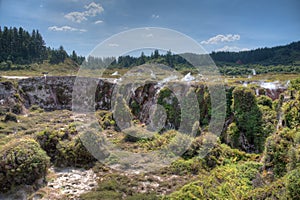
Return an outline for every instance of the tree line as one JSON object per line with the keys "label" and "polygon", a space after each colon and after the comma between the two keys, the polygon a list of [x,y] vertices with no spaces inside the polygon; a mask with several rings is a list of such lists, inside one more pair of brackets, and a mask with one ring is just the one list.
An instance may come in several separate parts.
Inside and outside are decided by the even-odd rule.
{"label": "tree line", "polygon": [[129,56],[131,55],[119,56],[118,58],[114,57],[108,57],[104,58],[100,57],[94,57],[90,56],[87,58],[87,62],[84,63],[83,66],[90,69],[95,69],[103,67],[116,68],[128,68],[141,65],[147,63],[155,63],[164,64],[172,68],[176,69],[191,68],[193,64],[191,64],[181,56],[179,55],[173,54],[170,50],[165,53],[166,54],[159,53],[159,50],[155,50],[149,55],[145,55],[143,51],[139,57]]}
{"label": "tree line", "polygon": [[[41,63],[45,61],[49,62],[51,64],[57,64],[63,62],[68,58],[80,65],[85,61],[85,57],[77,55],[74,50],[69,56],[62,46],[57,49],[47,47],[41,35],[38,30],[34,30],[30,33],[22,28],[10,27],[3,27],[3,30],[0,26],[0,63],[1,69],[10,69],[12,64],[18,64],[22,65],[34,63]],[[250,73],[252,68],[257,69],[259,73],[265,73],[269,71],[284,72],[299,72],[300,68],[300,41],[283,46],[279,46],[270,48],[261,48],[254,50],[239,52],[212,52],[210,55],[211,57],[220,69],[221,73],[232,75]],[[193,68],[191,64],[181,56],[176,54],[172,54],[170,50],[163,54],[156,50],[154,50],[150,55],[146,55],[142,52],[140,56],[138,57],[127,55],[116,58],[112,57],[104,58],[92,57],[88,57],[86,62],[82,65],[88,68],[95,69],[104,66],[108,66],[112,68],[127,68],[144,64],[145,63],[161,63],[177,70]],[[289,65],[290,69],[282,69],[287,67],[278,65]]]}
{"label": "tree line", "polygon": [[299,64],[300,60],[300,41],[294,42],[287,45],[274,47],[270,48],[264,47],[266,48],[259,48],[254,50],[237,52],[212,52],[210,55],[215,62],[220,65],[225,64],[235,65],[248,64],[272,65],[292,65]]}
{"label": "tree line", "polygon": [[69,56],[61,45],[58,49],[54,49],[46,46],[45,42],[42,36],[38,30],[34,30],[30,33],[21,27],[18,28],[14,27],[9,28],[5,26],[2,28],[0,25],[0,61],[4,66],[3,62],[5,62],[8,67],[12,64],[21,64],[40,63],[47,60],[52,64],[57,64],[64,61],[67,57],[71,59],[79,65],[83,62],[85,58],[77,55],[74,50]]}

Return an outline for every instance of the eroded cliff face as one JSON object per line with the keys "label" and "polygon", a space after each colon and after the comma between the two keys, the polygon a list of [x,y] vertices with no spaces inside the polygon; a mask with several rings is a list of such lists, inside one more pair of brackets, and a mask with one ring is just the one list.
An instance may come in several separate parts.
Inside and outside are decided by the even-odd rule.
{"label": "eroded cliff face", "polygon": [[[19,109],[28,108],[33,105],[37,105],[47,111],[65,109],[72,110],[72,102],[74,104],[73,90],[76,89],[76,98],[87,104],[93,105],[95,110],[114,110],[111,106],[117,85],[112,80],[102,79],[80,78],[73,76],[48,76],[46,77],[35,77],[23,79],[12,82],[8,81],[0,82],[0,102],[3,112],[11,111]],[[133,90],[130,84],[125,86],[127,95],[126,101],[131,110],[134,118],[144,123],[149,123],[150,111],[154,104],[158,103],[166,108],[167,116],[165,127],[170,128],[178,128],[180,121],[180,104],[176,95],[176,89],[185,94],[190,87],[196,93],[200,110],[200,125],[207,125],[209,120],[210,104],[210,99],[209,92],[204,84],[197,83],[185,84],[182,85],[177,82],[171,83],[172,86],[171,91],[167,89],[155,82],[150,82]],[[280,88],[276,90],[261,89],[254,89],[257,96],[262,95],[266,95],[276,100],[284,90]],[[95,98],[93,100],[86,91],[90,89],[96,92],[91,96]],[[230,102],[228,102],[228,110],[230,110]],[[82,84],[84,87],[78,87],[78,84]],[[93,88],[89,88],[89,84],[92,85]],[[187,90],[183,92],[180,90]],[[73,86],[77,83],[76,87]]]}
{"label": "eroded cliff face", "polygon": [[[51,77],[36,77],[25,79],[19,80],[18,85],[18,90],[20,91],[23,98],[25,107],[29,108],[32,105],[37,105],[44,109],[48,111],[65,109],[72,110],[72,97],[75,81],[77,77],[73,76],[65,76],[63,77],[53,76]],[[110,101],[114,85],[114,84],[108,81],[100,79],[92,79],[80,78],[81,83],[85,80],[94,83],[95,89],[95,109],[110,110]],[[76,94],[84,94],[84,91],[77,91]],[[76,89],[83,89],[83,88],[76,87]],[[81,98],[87,98],[82,96]]]}
{"label": "eroded cliff face", "polygon": [[22,112],[22,99],[19,94],[18,90],[12,81],[5,81],[4,82],[0,82],[0,113],[11,112],[18,114]]}

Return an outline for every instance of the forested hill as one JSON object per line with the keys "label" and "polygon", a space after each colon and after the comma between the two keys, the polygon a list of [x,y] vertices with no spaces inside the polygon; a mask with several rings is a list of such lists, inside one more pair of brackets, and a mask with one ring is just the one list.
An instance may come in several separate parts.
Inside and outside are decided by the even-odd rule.
{"label": "forested hill", "polygon": [[300,65],[300,41],[294,42],[287,45],[274,47],[270,48],[261,48],[253,50],[248,51],[236,52],[213,52],[210,54],[214,61],[218,64],[249,64],[272,65]]}
{"label": "forested hill", "polygon": [[[38,30],[34,30],[30,33],[22,28],[23,27],[17,28],[0,27],[0,70],[12,70],[12,64],[19,65],[24,65],[34,63],[41,63],[45,61],[51,64],[57,64],[63,62],[68,58],[72,60],[80,66],[85,59],[85,58],[77,55],[74,50],[69,56],[62,46],[57,49],[47,47],[41,35]],[[270,48],[261,48],[249,51],[237,52],[212,52],[210,55],[218,66],[237,66],[246,70],[243,66],[252,65],[262,65],[266,66],[273,65],[282,65],[297,66],[297,73],[300,65],[300,41],[283,46],[279,46]],[[174,55],[170,50],[165,54],[159,54],[158,50],[155,50],[152,54],[148,56],[142,53],[140,57],[124,56],[117,58],[105,58],[111,63],[110,66],[114,68],[126,68],[135,66],[150,62],[162,63],[167,65],[176,69],[182,69],[189,68],[192,66],[179,55]],[[105,61],[97,58],[88,57],[89,65],[96,68]],[[223,69],[225,74],[237,74],[230,69],[230,73]],[[296,70],[292,68],[287,71],[292,72]]]}
{"label": "forested hill", "polygon": [[[27,64],[41,62],[47,60],[52,64],[57,64],[64,61],[66,58],[70,58],[76,63],[80,64],[84,61],[84,57],[78,56],[74,50],[69,56],[62,46],[57,49],[51,49],[50,47],[46,47],[46,45],[41,35],[38,30],[34,30],[30,33],[22,28],[10,27],[0,27],[0,63],[4,62],[9,64],[7,65],[9,68],[10,64],[9,63],[18,64]],[[3,64],[2,66],[7,66]]]}

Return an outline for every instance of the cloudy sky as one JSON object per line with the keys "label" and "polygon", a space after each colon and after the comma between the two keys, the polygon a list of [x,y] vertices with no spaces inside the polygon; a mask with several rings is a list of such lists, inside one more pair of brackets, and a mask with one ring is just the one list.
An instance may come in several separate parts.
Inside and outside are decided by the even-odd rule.
{"label": "cloudy sky", "polygon": [[188,35],[204,47],[208,52],[215,51],[236,51],[287,44],[291,42],[300,40],[300,0],[275,0],[271,1],[265,0],[188,0],[184,1],[174,0],[13,0],[0,0],[0,26],[21,26],[27,30],[38,29],[41,33],[47,45],[56,48],[62,45],[69,52],[75,50],[80,54],[86,56],[99,43],[117,33],[135,28],[146,27],[160,27],[172,29]]}

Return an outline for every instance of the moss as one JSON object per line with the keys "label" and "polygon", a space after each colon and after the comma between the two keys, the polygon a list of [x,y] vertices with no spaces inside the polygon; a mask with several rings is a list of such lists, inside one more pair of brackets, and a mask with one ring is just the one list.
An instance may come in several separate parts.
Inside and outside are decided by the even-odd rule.
{"label": "moss", "polygon": [[106,130],[109,129],[113,129],[117,131],[119,130],[119,129],[113,117],[113,113],[109,111],[101,110],[100,110],[96,112],[96,116],[98,120],[99,124],[100,125],[102,129]]}
{"label": "moss", "polygon": [[197,88],[195,92],[197,96],[198,103],[200,111],[200,125],[201,127],[206,126],[208,125],[211,117],[211,104],[210,95],[207,86],[201,85]]}
{"label": "moss", "polygon": [[159,95],[157,99],[157,103],[164,107],[165,111],[166,111],[167,117],[166,124],[167,128],[172,128],[167,126],[173,126],[177,129],[179,127],[181,119],[181,113],[178,100],[171,90],[167,88],[164,88],[160,90]]}
{"label": "moss", "polygon": [[81,199],[86,200],[121,200],[122,198],[122,194],[119,193],[114,191],[92,191],[94,192],[89,192],[82,195],[81,194]]}
{"label": "moss", "polygon": [[44,111],[41,107],[40,109],[40,106],[36,105],[32,105],[29,109],[31,112],[36,112],[40,113]]}
{"label": "moss", "polygon": [[127,196],[131,196],[134,194],[133,187],[137,186],[137,183],[133,180],[127,177],[127,176],[116,174],[108,174],[102,178],[98,185],[100,186],[93,191],[91,191],[85,194],[81,195],[81,199],[85,200],[104,199],[110,200],[111,199],[125,199],[122,197]]}
{"label": "moss", "polygon": [[38,179],[44,177],[46,173],[50,163],[49,158],[45,152],[40,148],[39,144],[32,139],[17,139],[13,140],[8,143],[1,149],[0,156],[0,191],[7,191],[13,186],[24,184],[32,184]]}
{"label": "moss", "polygon": [[84,167],[92,165],[96,160],[86,148],[82,142],[79,136],[76,136],[77,133],[73,126],[70,126],[68,130],[62,131],[45,130],[36,134],[35,138],[51,158],[51,160],[55,165],[60,166],[71,166]]}
{"label": "moss", "polygon": [[138,116],[139,113],[141,108],[141,104],[140,106],[135,100],[132,100],[131,104],[130,102],[130,107],[134,116]]}
{"label": "moss", "polygon": [[178,132],[174,130],[170,130],[168,131],[167,131],[162,134],[155,134],[153,139],[145,141],[145,142],[141,144],[142,146],[148,150],[157,150],[162,148],[169,144],[173,137],[174,138]]}

